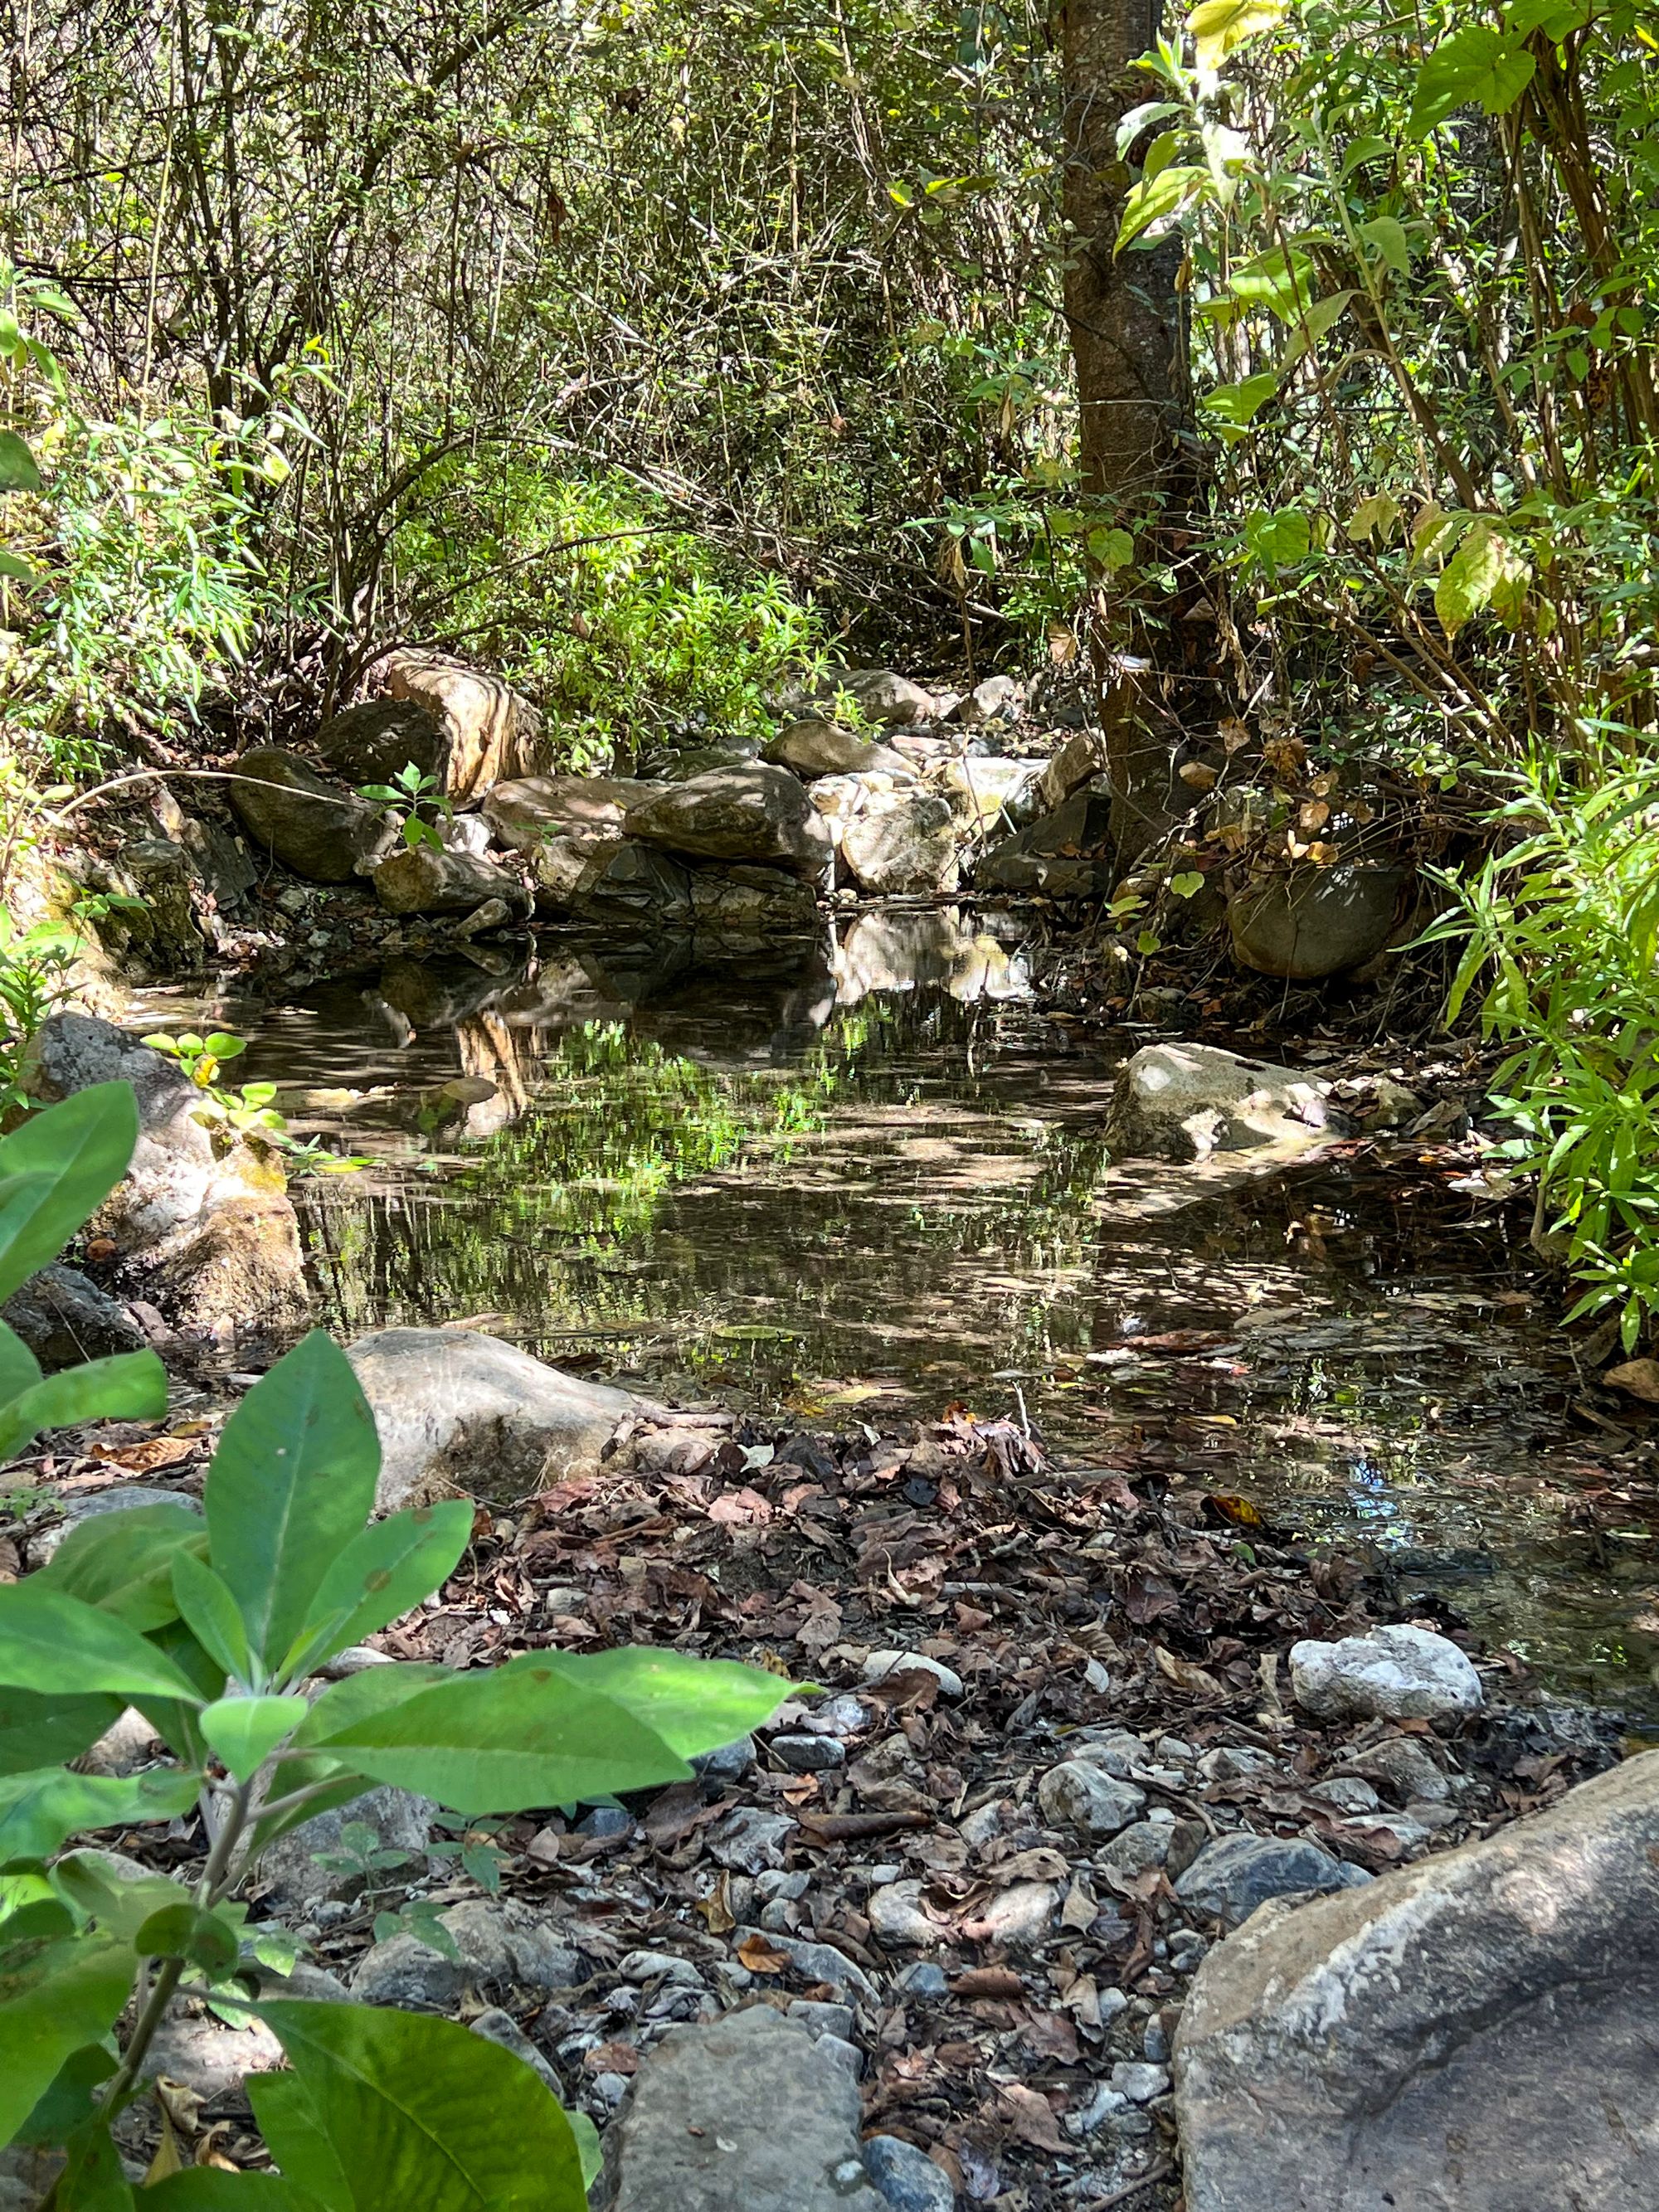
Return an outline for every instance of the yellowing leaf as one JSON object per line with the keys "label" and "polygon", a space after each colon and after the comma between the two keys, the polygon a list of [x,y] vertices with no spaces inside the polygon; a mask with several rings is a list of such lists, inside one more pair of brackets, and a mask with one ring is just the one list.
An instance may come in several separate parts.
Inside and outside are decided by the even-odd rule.
{"label": "yellowing leaf", "polygon": [[1436,585],[1435,608],[1449,639],[1477,616],[1488,611],[1513,623],[1522,607],[1531,574],[1530,564],[1507,538],[1483,519],[1476,520],[1464,533]]}
{"label": "yellowing leaf", "polygon": [[1249,39],[1278,27],[1286,14],[1285,0],[1201,0],[1188,19],[1199,70],[1213,73],[1220,63]]}
{"label": "yellowing leaf", "polygon": [[1401,512],[1399,502],[1387,493],[1374,493],[1361,500],[1356,506],[1347,525],[1348,536],[1355,542],[1364,542],[1374,538],[1380,541],[1388,536],[1399,519]]}

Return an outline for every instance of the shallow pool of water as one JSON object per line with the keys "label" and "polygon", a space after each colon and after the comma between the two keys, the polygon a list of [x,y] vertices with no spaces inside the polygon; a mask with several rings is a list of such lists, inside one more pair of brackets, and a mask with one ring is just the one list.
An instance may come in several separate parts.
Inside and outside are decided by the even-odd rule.
{"label": "shallow pool of water", "polygon": [[348,1336],[382,1324],[469,1321],[556,1361],[674,1392],[835,1425],[968,1406],[1026,1418],[1072,1463],[1152,1468],[1246,1498],[1312,1539],[1366,1547],[1398,1575],[1402,1597],[1445,1600],[1564,1689],[1653,1712],[1659,1593],[1638,1481],[1625,1510],[1616,1488],[1647,1449],[1639,1434],[1585,1425],[1565,1349],[1532,1319],[1530,1273],[1504,1216],[1437,1170],[1326,1160],[1274,1178],[1216,1181],[1170,1167],[1111,1164],[1101,1130],[1116,1068],[1146,1033],[1084,1043],[1037,1011],[1018,945],[958,913],[865,915],[829,942],[713,959],[672,949],[543,939],[537,963],[394,964],[265,1011],[239,1073],[281,1084],[293,1122],[372,1159],[357,1176],[306,1179],[295,1194],[326,1318]]}

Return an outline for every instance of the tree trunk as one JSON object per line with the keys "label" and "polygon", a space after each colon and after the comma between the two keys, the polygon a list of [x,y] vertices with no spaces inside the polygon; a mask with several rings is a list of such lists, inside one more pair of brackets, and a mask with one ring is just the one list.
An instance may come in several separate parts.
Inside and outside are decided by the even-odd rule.
{"label": "tree trunk", "polygon": [[[1064,295],[1079,395],[1082,488],[1101,526],[1123,528],[1135,538],[1137,566],[1164,566],[1185,542],[1193,489],[1187,335],[1177,287],[1182,252],[1177,238],[1116,257],[1114,248],[1132,177],[1115,145],[1121,118],[1151,94],[1152,81],[1132,65],[1157,40],[1162,0],[1066,0],[1063,28],[1065,180],[1063,203],[1069,247]],[[1129,864],[1181,811],[1172,752],[1182,724],[1172,682],[1187,655],[1170,632],[1179,604],[1165,605],[1156,624],[1148,619],[1144,596],[1097,575],[1088,632],[1115,794],[1113,820],[1121,862]]]}

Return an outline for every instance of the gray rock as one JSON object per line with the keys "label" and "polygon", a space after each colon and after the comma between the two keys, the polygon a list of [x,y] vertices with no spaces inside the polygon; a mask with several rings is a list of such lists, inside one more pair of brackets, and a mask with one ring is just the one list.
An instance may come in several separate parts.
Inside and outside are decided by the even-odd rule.
{"label": "gray rock", "polygon": [[204,2013],[198,2016],[175,2007],[163,2020],[144,2056],[139,2074],[146,2081],[165,2075],[210,2102],[225,2100],[242,2112],[248,2109],[240,2087],[246,2075],[272,2071],[284,2063],[281,2046],[272,2032],[259,2021],[234,2027]]}
{"label": "gray rock", "polygon": [[865,2139],[864,2156],[866,2171],[892,2212],[953,2212],[957,2197],[949,2178],[922,2150],[902,2138],[879,2133]]}
{"label": "gray rock", "polygon": [[1088,787],[1077,791],[1054,811],[1042,815],[995,845],[976,863],[973,878],[977,888],[1043,895],[1054,898],[1094,897],[1109,891],[1115,879],[1109,793]]}
{"label": "gray rock", "polygon": [[927,2000],[941,1997],[948,1992],[949,1978],[944,1969],[933,1961],[918,1961],[903,1967],[893,1980],[893,1989],[897,1993]]}
{"label": "gray rock", "polygon": [[[135,1707],[127,1707],[108,1730],[74,1762],[79,1771],[113,1778],[129,1777],[169,1756],[166,1745],[149,1722]],[[35,1547],[31,1546],[31,1560],[34,1560]]]}
{"label": "gray rock", "polygon": [[[693,927],[692,872],[678,861],[641,840],[629,837],[597,842],[568,897],[568,911],[581,920],[596,922],[628,921],[648,924],[652,928],[688,931]],[[550,849],[539,869],[539,879],[545,891],[562,858],[562,852]]]}
{"label": "gray rock", "polygon": [[1042,806],[1050,811],[1059,809],[1075,792],[1109,768],[1108,745],[1103,732],[1081,729],[1070,736],[1043,768],[1037,793]]}
{"label": "gray rock", "polygon": [[966,756],[945,763],[936,781],[959,822],[984,835],[991,835],[1000,823],[1020,827],[1029,818],[1042,764],[1034,761]]}
{"label": "gray rock", "polygon": [[1370,2212],[1390,2203],[1423,2212],[1621,2212],[1653,2202],[1659,2166],[1659,2100],[1652,2057],[1652,2022],[1659,1996],[1659,1753],[1647,1753],[1571,1791],[1555,1804],[1486,1838],[1382,1877],[1359,1892],[1266,1911],[1208,1955],[1194,1982],[1176,2039],[1177,2105],[1190,2212]]}
{"label": "gray rock", "polygon": [[1151,1758],[1143,1740],[1127,1730],[1114,1729],[1079,1730],[1064,1741],[1067,1760],[1095,1765],[1120,1778],[1127,1778],[1135,1770],[1146,1768]]}
{"label": "gray rock", "polygon": [[617,1970],[624,1980],[638,1984],[657,1980],[665,1980],[694,1986],[701,1985],[701,1977],[692,1962],[675,1954],[641,1948],[628,1953],[619,1960]]}
{"label": "gray rock", "polygon": [[1380,1802],[1377,1791],[1370,1783],[1358,1776],[1333,1777],[1311,1786],[1309,1795],[1333,1806],[1344,1814],[1357,1814],[1376,1810]]}
{"label": "gray rock", "polygon": [[636,779],[563,774],[499,783],[484,796],[480,810],[501,845],[530,853],[553,835],[599,831],[619,832],[628,810],[659,793],[661,786]]}
{"label": "gray rock", "polygon": [[461,1954],[454,1960],[405,1932],[374,1943],[359,1961],[349,1984],[356,2002],[452,2012],[470,1995],[517,1991],[544,1998],[574,1984],[581,1969],[577,1954],[560,1943],[551,1927],[526,1909],[508,1902],[477,1899],[453,1906],[439,1916]]}
{"label": "gray rock", "polygon": [[148,837],[124,844],[110,869],[110,888],[144,902],[141,910],[117,909],[101,920],[100,938],[128,974],[158,979],[193,973],[203,966],[207,946],[195,899],[199,877],[198,866],[182,844],[170,838]]}
{"label": "gray rock", "polygon": [[555,2095],[563,2101],[566,2093],[557,2069],[510,2014],[499,2008],[489,2008],[470,2023],[471,2032],[504,2048],[531,2068]]}
{"label": "gray rock", "polygon": [[922,1884],[918,1879],[892,1882],[871,1892],[865,1908],[872,1932],[884,1944],[934,1945],[946,1940],[951,1931],[933,1920],[923,1910],[921,1904]]}
{"label": "gray rock", "polygon": [[866,2178],[859,2137],[860,2101],[856,2079],[825,2045],[763,2004],[707,2023],[675,2027],[646,2057],[605,2137],[605,2166],[592,2197],[598,2212],[888,2212],[886,2201]]}
{"label": "gray rock", "polygon": [[[256,1881],[266,1894],[266,1908],[298,1917],[308,1917],[319,1902],[355,1899],[365,1887],[362,1876],[318,1863],[319,1855],[333,1856],[342,1852],[342,1832],[349,1824],[362,1824],[374,1831],[380,1849],[404,1852],[411,1861],[420,1862],[428,1844],[437,1806],[431,1801],[390,1785],[374,1788],[341,1807],[325,1811],[277,1838],[259,1857]],[[390,1870],[386,1880],[398,1881],[397,1870]]]}
{"label": "gray rock", "polygon": [[106,1515],[159,1504],[176,1505],[199,1514],[200,1501],[185,1492],[133,1483],[114,1484],[109,1489],[64,1501],[62,1522],[30,1537],[28,1549],[30,1565],[36,1568],[45,1565],[72,1529],[84,1521]]}
{"label": "gray rock", "polygon": [[584,878],[611,854],[621,840],[612,831],[586,830],[567,834],[556,834],[524,851],[523,858],[533,879],[536,909],[540,914],[564,916],[571,915]]}
{"label": "gray rock", "polygon": [[854,669],[827,672],[817,689],[817,696],[830,700],[842,690],[852,694],[866,718],[890,727],[900,727],[936,718],[939,704],[934,694],[890,669]]}
{"label": "gray rock", "polygon": [[690,859],[771,864],[812,881],[823,877],[833,856],[830,832],[799,779],[782,768],[756,762],[714,770],[678,785],[630,810],[625,820],[628,836]]}
{"label": "gray rock", "polygon": [[1030,1881],[1015,1883],[997,1893],[986,1905],[981,1918],[964,1930],[979,1940],[1011,1950],[1030,1949],[1042,1942],[1052,1929],[1061,1894],[1055,1884]]}
{"label": "gray rock", "polygon": [[1209,1046],[1183,1042],[1151,1045],[1137,1052],[1121,1074],[1108,1121],[1107,1139],[1116,1157],[1143,1156],[1184,1160],[1202,1159],[1218,1151],[1240,1151],[1267,1146],[1310,1146],[1320,1140],[1325,1128],[1328,1082]]}
{"label": "gray rock", "polygon": [[1358,1867],[1337,1859],[1306,1838],[1280,1838],[1238,1832],[1219,1837],[1207,1844],[1174,1886],[1182,1902],[1198,1913],[1236,1927],[1268,1899],[1304,1892],[1326,1893],[1368,1884],[1372,1878]]}
{"label": "gray rock", "polygon": [[375,1415],[383,1455],[378,1502],[383,1511],[431,1501],[455,1491],[504,1504],[584,1468],[592,1468],[619,1421],[642,1403],[624,1391],[566,1376],[498,1340],[466,1330],[391,1329],[365,1336],[349,1348],[349,1355]]}
{"label": "gray rock", "polygon": [[322,778],[297,756],[279,747],[254,747],[237,761],[228,793],[256,851],[270,854],[299,874],[319,883],[346,883],[389,850],[398,836],[396,820],[384,807],[344,793]]}
{"label": "gray rock", "polygon": [[820,1982],[842,1992],[849,1992],[872,2003],[878,2002],[877,1990],[864,1970],[830,1944],[740,1925],[729,1938],[735,1949],[752,1936],[763,1936],[764,1942],[789,1958],[795,1971],[808,1982]]}
{"label": "gray rock", "polygon": [[55,2148],[15,2144],[0,2150],[0,2212],[39,2212],[66,2162],[64,2152]]}
{"label": "gray rock", "polygon": [[892,1676],[918,1670],[931,1674],[940,1685],[941,1694],[949,1698],[958,1698],[964,1693],[962,1678],[943,1662],[921,1653],[893,1648],[884,1648],[869,1652],[861,1668],[862,1680],[867,1684],[877,1685]]}
{"label": "gray rock", "polygon": [[776,937],[813,934],[818,924],[818,902],[811,883],[773,867],[736,866],[724,869],[701,867],[690,872],[692,927],[698,938],[756,939],[764,945]]}
{"label": "gray rock", "polygon": [[148,1340],[126,1308],[73,1267],[56,1261],[41,1269],[0,1306],[0,1318],[19,1336],[48,1373],[88,1360],[142,1349]]}
{"label": "gray rock", "polygon": [[411,764],[426,775],[436,775],[444,745],[441,723],[427,707],[414,700],[381,696],[348,707],[320,726],[314,746],[328,770],[353,786],[389,783]]}
{"label": "gray rock", "polygon": [[1168,1863],[1176,1832],[1174,1823],[1137,1820],[1121,1830],[1094,1856],[1097,1867],[1129,1877]]}
{"label": "gray rock", "polygon": [[1249,884],[1231,898],[1226,912],[1235,955],[1241,965],[1257,972],[1291,981],[1317,981],[1362,965],[1386,948],[1408,905],[1413,872],[1404,867],[1340,861],[1325,867],[1303,864]]}
{"label": "gray rock", "polygon": [[1109,2087],[1133,2104],[1146,2103],[1166,2093],[1170,2087],[1170,2074],[1164,2065],[1136,2061],[1116,2063],[1110,2070]]}
{"label": "gray rock", "polygon": [[929,792],[899,793],[887,806],[860,812],[845,823],[841,838],[842,855],[857,885],[874,896],[924,894],[955,888],[957,874],[957,850],[955,817],[949,800]]}
{"label": "gray rock", "polygon": [[914,772],[898,753],[862,738],[835,723],[810,718],[790,724],[766,747],[763,757],[769,763],[789,769],[805,781],[828,775],[849,775],[875,770],[899,774],[908,779]]}
{"label": "gray rock", "polygon": [[466,852],[433,848],[422,844],[401,848],[379,862],[373,872],[374,890],[383,907],[394,915],[468,915],[489,901],[499,900],[511,911],[523,911],[527,901],[519,879],[488,861]]}
{"label": "gray rock", "polygon": [[1371,1784],[1390,1802],[1401,1807],[1418,1802],[1439,1804],[1447,1802],[1455,1793],[1455,1779],[1443,1770],[1425,1746],[1413,1737],[1390,1738],[1351,1754],[1344,1762],[1343,1771]]}
{"label": "gray rock", "polygon": [[1218,1746],[1201,1753],[1197,1763],[1200,1774],[1207,1781],[1234,1780],[1272,1769],[1276,1763],[1269,1753],[1252,1747]]}
{"label": "gray rock", "polygon": [[780,1764],[791,1771],[803,1773],[830,1771],[845,1764],[845,1747],[833,1736],[807,1734],[778,1735],[772,1738],[769,1747]]}
{"label": "gray rock", "polygon": [[718,1863],[730,1869],[753,1875],[765,1869],[781,1867],[785,1846],[796,1832],[797,1824],[791,1816],[753,1808],[738,1808],[708,1831],[708,1850]]}
{"label": "gray rock", "polygon": [[1331,1720],[1357,1717],[1456,1719],[1479,1710],[1485,1699],[1480,1677],[1466,1655],[1447,1638],[1407,1625],[1391,1625],[1358,1636],[1329,1642],[1306,1639],[1293,1645],[1290,1653],[1291,1683],[1297,1702],[1315,1717]]}
{"label": "gray rock", "polygon": [[844,2004],[816,2000],[798,1999],[790,2002],[786,2008],[788,2018],[806,2028],[815,2039],[826,2034],[832,2035],[850,2045],[855,2031],[855,2015],[853,2007]]}
{"label": "gray rock", "polygon": [[755,1763],[755,1747],[753,1735],[745,1735],[727,1744],[694,1757],[690,1763],[700,1776],[719,1782],[738,1781]]}
{"label": "gray rock", "polygon": [[1130,1783],[1115,1778],[1098,1765],[1067,1761],[1048,1771],[1038,1784],[1038,1802],[1047,1820],[1075,1827],[1092,1835],[1111,1836],[1134,1820],[1146,1805],[1145,1793]]}

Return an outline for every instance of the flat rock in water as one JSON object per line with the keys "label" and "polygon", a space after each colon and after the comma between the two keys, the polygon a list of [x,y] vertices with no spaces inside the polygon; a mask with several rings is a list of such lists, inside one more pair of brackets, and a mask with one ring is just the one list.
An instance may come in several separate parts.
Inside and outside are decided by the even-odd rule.
{"label": "flat rock in water", "polygon": [[497,1339],[460,1329],[390,1329],[365,1336],[348,1352],[374,1413],[383,1450],[378,1505],[386,1511],[459,1492],[504,1504],[582,1468],[592,1468],[621,1419],[644,1403],[626,1391],[565,1375]]}
{"label": "flat rock in water", "polygon": [[690,872],[690,893],[694,930],[700,937],[750,938],[768,943],[775,936],[805,935],[817,931],[818,904],[811,883],[773,867],[735,866],[728,868],[702,867]]}
{"label": "flat rock in water", "polygon": [[1630,2212],[1659,2200],[1659,2074],[1653,2063],[1653,2023],[1659,2003],[1659,1753],[1649,1753],[1569,1792],[1555,1804],[1486,1838],[1382,1877],[1359,1892],[1265,1911],[1210,1954],[1200,1970],[1176,2039],[1177,2103],[1189,2212]]}
{"label": "flat rock in water", "polygon": [[1221,1048],[1184,1042],[1149,1045],[1135,1054],[1120,1075],[1109,1119],[1107,1138],[1116,1156],[1202,1160],[1214,1153],[1283,1145],[1312,1146],[1324,1134],[1328,1083],[1289,1068],[1242,1057]]}
{"label": "flat rock in water", "polygon": [[605,2167],[592,2195],[596,2212],[888,2212],[887,2202],[868,2179],[860,2140],[860,2099],[856,2078],[825,2045],[763,2004],[709,2022],[673,2027],[643,2061],[625,2100],[605,2135]]}
{"label": "flat rock in water", "polygon": [[1336,1641],[1304,1640],[1291,1647],[1290,1668],[1293,1694],[1302,1708],[1317,1718],[1455,1719],[1478,1711],[1485,1701],[1482,1685],[1474,1664],[1456,1644],[1439,1634],[1408,1625],[1393,1625]]}
{"label": "flat rock in water", "polygon": [[822,876],[833,855],[830,832],[798,777],[784,769],[757,761],[718,769],[681,783],[630,810],[625,823],[628,836],[690,859],[757,863],[778,866],[812,881]]}
{"label": "flat rock in water", "polygon": [[270,854],[301,876],[324,884],[348,883],[390,848],[397,835],[396,822],[385,808],[331,785],[296,755],[277,747],[256,747],[238,759],[227,793],[256,850]]}

